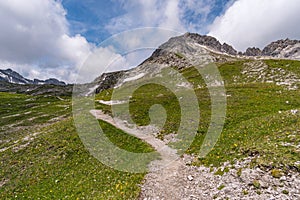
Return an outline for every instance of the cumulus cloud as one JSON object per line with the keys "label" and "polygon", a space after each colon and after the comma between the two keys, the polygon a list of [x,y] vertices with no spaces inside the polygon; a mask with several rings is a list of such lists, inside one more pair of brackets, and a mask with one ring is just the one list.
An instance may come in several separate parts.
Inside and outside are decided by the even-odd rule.
{"label": "cumulus cloud", "polygon": [[109,47],[98,47],[88,58],[85,62],[80,68],[78,72],[78,76],[76,80],[77,83],[86,83],[90,82],[96,78],[101,74],[115,71],[126,70],[138,66],[147,57],[153,52],[153,49],[141,49],[136,51],[128,52],[125,54],[117,54],[115,48],[111,46]]}
{"label": "cumulus cloud", "polygon": [[177,14],[179,12],[178,3],[179,0],[166,1],[154,0],[134,1],[136,0],[114,0],[119,3],[120,3],[125,11],[125,14],[118,16],[114,18],[107,24],[106,29],[112,33],[115,33],[139,27],[158,27],[163,26],[164,28],[175,29],[183,32],[184,28],[180,23]]}
{"label": "cumulus cloud", "polygon": [[[60,1],[50,0],[29,0],[27,1],[15,0],[0,2],[0,60],[1,68],[12,68],[29,78],[38,78],[43,79],[51,77],[55,77],[68,82],[74,82],[76,75],[79,71],[85,71],[81,77],[76,81],[87,81],[104,70],[103,68],[111,62],[111,58],[117,58],[110,67],[110,71],[115,70],[127,69],[138,64],[148,57],[154,49],[171,37],[181,34],[187,31],[187,27],[193,27],[193,23],[187,23],[185,19],[187,12],[191,16],[209,12],[209,8],[202,3],[208,0],[197,1],[187,0],[174,0],[170,1],[150,0],[139,1],[131,0],[114,0],[122,5],[125,14],[114,18],[110,20],[105,28],[112,34],[136,28],[149,27],[161,27],[168,29],[176,30],[178,32],[150,29],[142,29],[124,34],[120,37],[112,37],[115,40],[113,44],[105,44],[98,48],[91,44],[81,35],[70,36],[68,20],[66,18],[66,12]],[[84,66],[80,67],[84,62],[88,55],[96,56],[89,61],[93,63],[91,68],[83,69]],[[140,51],[134,51],[138,48],[142,48]]]}
{"label": "cumulus cloud", "polygon": [[256,46],[261,48],[272,41],[279,39],[290,38],[299,38],[300,32],[300,28],[299,24],[300,18],[299,12],[300,8],[299,0],[256,0],[239,0],[235,2],[228,9],[223,16],[217,17],[212,25],[211,25],[209,34],[216,37],[223,42],[226,42],[232,45],[239,50],[244,50],[250,46]]}
{"label": "cumulus cloud", "polygon": [[217,2],[216,0],[174,0],[170,1],[152,0],[145,0],[141,1],[131,0],[113,0],[117,2],[122,5],[123,9],[125,10],[125,14],[118,16],[114,18],[107,24],[106,29],[112,33],[117,33],[122,31],[131,29],[135,28],[148,27],[159,27],[173,30],[181,32],[194,31],[204,31],[206,27],[202,25],[207,21],[207,17],[212,11]]}
{"label": "cumulus cloud", "polygon": [[[90,52],[92,46],[87,42],[85,38],[79,35],[74,36],[70,36],[69,31],[68,23],[66,19],[66,13],[60,2],[52,0],[29,0],[25,1],[19,0],[12,0],[8,1],[0,1],[0,60],[3,66],[10,66],[14,69],[21,72],[26,71],[27,76],[41,78],[46,75],[53,75],[66,81],[70,81],[72,70],[74,71],[74,66],[79,65]],[[61,73],[67,69],[70,73]]]}

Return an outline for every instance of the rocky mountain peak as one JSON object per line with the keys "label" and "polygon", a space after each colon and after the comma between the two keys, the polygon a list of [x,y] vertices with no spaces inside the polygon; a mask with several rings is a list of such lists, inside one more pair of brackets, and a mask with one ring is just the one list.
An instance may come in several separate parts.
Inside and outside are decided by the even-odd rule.
{"label": "rocky mountain peak", "polygon": [[291,57],[291,56],[300,52],[300,41],[298,40],[291,40],[287,38],[288,39],[282,40],[278,40],[274,42],[271,43],[264,48],[262,52],[263,55],[276,57],[280,56],[281,57]]}
{"label": "rocky mountain peak", "polygon": [[211,36],[196,34],[198,33],[186,33],[180,36],[170,38],[167,42],[158,47],[151,56],[151,57],[144,61],[141,65],[149,61],[161,63],[167,63],[172,60],[177,62],[173,62],[176,66],[187,65],[184,62],[184,58],[180,55],[193,55],[197,52],[201,51],[199,45],[203,46],[203,49],[208,49],[206,50],[213,52],[217,52],[232,55],[232,56],[237,55],[237,51],[230,45],[226,43],[222,44],[215,38]]}
{"label": "rocky mountain peak", "polygon": [[237,53],[237,51],[230,45],[226,43],[222,44],[215,38],[211,36],[205,35],[200,35],[196,33],[187,33],[183,35],[183,37],[192,39],[193,40],[197,43],[204,46],[211,48],[213,50],[232,55],[236,55]]}
{"label": "rocky mountain peak", "polygon": [[243,53],[243,55],[250,56],[261,56],[262,55],[262,51],[258,48],[256,47],[250,47],[249,49],[248,47],[245,53]]}

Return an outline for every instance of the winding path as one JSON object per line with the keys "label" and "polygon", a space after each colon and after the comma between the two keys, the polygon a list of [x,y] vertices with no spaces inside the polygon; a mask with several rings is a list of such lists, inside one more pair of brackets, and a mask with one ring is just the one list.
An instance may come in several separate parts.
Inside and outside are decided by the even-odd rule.
{"label": "winding path", "polygon": [[182,195],[178,195],[181,193],[184,194],[184,186],[179,179],[183,179],[188,182],[187,177],[183,177],[186,166],[184,160],[177,155],[175,150],[167,146],[165,142],[154,137],[154,134],[156,130],[155,128],[149,126],[143,127],[138,127],[128,124],[120,119],[114,118],[104,113],[100,110],[90,110],[91,114],[97,118],[106,122],[126,132],[139,138],[151,145],[161,156],[161,160],[156,160],[150,163],[149,168],[150,172],[146,175],[144,183],[142,187],[142,191],[140,195],[140,199],[182,199]]}
{"label": "winding path", "polygon": [[[150,163],[149,168],[149,172],[145,177],[139,198],[141,200],[186,200],[219,199],[273,199],[300,199],[300,184],[299,173],[291,171],[289,176],[285,177],[286,179],[282,188],[282,181],[271,176],[270,172],[265,172],[258,168],[252,169],[248,166],[253,158],[246,158],[233,164],[226,162],[221,167],[222,169],[226,168],[230,170],[221,176],[214,174],[219,168],[212,168],[201,166],[199,167],[186,164],[191,163],[192,157],[187,155],[180,157],[176,154],[176,150],[171,148],[163,141],[155,138],[155,128],[150,126],[144,127],[137,127],[105,114],[99,110],[91,110],[90,112],[98,119],[105,121],[122,130],[143,140],[153,146],[157,152],[161,154],[161,160],[156,160]],[[254,180],[259,180],[264,187],[260,189],[261,194],[257,193],[257,189],[251,185]],[[288,196],[276,190],[280,184],[280,190],[285,190],[290,191]],[[238,175],[239,169],[242,169],[242,174]],[[244,191],[248,192],[247,196]]]}

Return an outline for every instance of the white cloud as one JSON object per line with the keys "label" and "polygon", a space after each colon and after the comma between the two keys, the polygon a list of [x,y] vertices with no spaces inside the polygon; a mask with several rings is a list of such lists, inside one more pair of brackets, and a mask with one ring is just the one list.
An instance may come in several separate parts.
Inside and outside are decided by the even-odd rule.
{"label": "white cloud", "polygon": [[[129,0],[114,0],[119,3],[120,3],[125,11],[125,14],[118,16],[114,18],[107,24],[106,29],[112,33],[117,33],[119,32],[136,28],[151,27],[158,27],[164,24],[165,28],[174,28],[178,29],[183,30],[180,24],[176,24],[176,27],[174,27],[174,22],[171,22],[171,24],[165,23],[168,21],[167,16],[170,11],[165,10],[169,6],[167,5],[173,4],[173,1],[177,2],[178,0],[167,1],[153,0],[145,0],[141,1]],[[172,12],[176,12],[177,8],[175,3],[175,9],[174,6]],[[178,21],[175,17],[173,20],[177,22]]]}
{"label": "white cloud", "polygon": [[300,32],[300,28],[299,24],[300,18],[299,12],[300,8],[300,1],[298,0],[237,0],[225,13],[225,14],[217,18],[211,26],[209,35],[215,36],[216,37],[223,42],[231,44],[239,50],[244,50],[248,47],[252,46],[256,46],[261,48],[272,41],[279,39],[290,38],[299,38]]}
{"label": "white cloud", "polygon": [[89,82],[93,80],[100,75],[105,72],[106,69],[110,64],[113,60],[118,59],[123,56],[116,53],[115,54],[115,49],[111,46],[107,46],[109,47],[99,47],[95,49],[94,50],[88,57],[85,61],[81,67],[80,65],[78,72],[78,76],[76,80],[76,83],[83,83]]}
{"label": "white cloud", "polygon": [[[66,13],[60,2],[52,0],[10,0],[8,1],[0,1],[0,59],[2,66],[9,65],[6,63],[11,63],[10,66],[14,69],[21,72],[26,71],[27,76],[40,78],[44,77],[47,73],[61,79],[67,81],[71,80],[74,72],[75,66],[79,65],[89,53],[92,47],[83,36],[77,35],[73,37],[69,35],[68,27],[68,23],[65,17]],[[60,69],[65,69],[70,70],[69,73],[62,73]]]}
{"label": "white cloud", "polygon": [[154,0],[145,0],[141,1],[131,0],[114,0],[119,3],[120,3],[125,11],[125,14],[118,16],[114,18],[107,24],[106,29],[112,33],[117,33],[122,31],[136,28],[151,27],[159,27],[172,30],[181,32],[194,31],[204,31],[205,27],[200,25],[206,22],[208,14],[212,11],[213,6],[216,4],[216,0],[172,0],[168,1]]}
{"label": "white cloud", "polygon": [[152,53],[159,45],[167,40],[172,36],[180,34],[180,33],[164,29],[156,28],[145,28],[143,29],[136,29],[118,34],[115,35],[110,38],[102,43],[99,47],[95,48],[88,58],[79,70],[79,74],[77,82],[86,82],[90,81],[94,79],[101,74],[105,72],[117,71],[122,70],[129,69],[135,67],[141,63],[152,54]]}
{"label": "white cloud", "polygon": [[[25,1],[19,0],[12,0],[8,1],[0,1],[0,62],[1,68],[9,67],[19,72],[26,77],[43,79],[51,77],[55,77],[68,82],[74,82],[78,71],[83,72],[77,81],[88,81],[100,74],[113,58],[117,58],[111,65],[109,71],[116,70],[127,69],[138,64],[148,57],[154,49],[171,37],[181,34],[187,30],[187,27],[193,27],[191,23],[187,24],[183,19],[185,16],[186,11],[195,10],[192,12],[198,14],[204,12],[208,13],[208,7],[203,7],[203,2],[208,0],[201,0],[202,4],[196,3],[190,0],[174,0],[170,1],[150,0],[139,1],[131,0],[115,0],[123,5],[125,14],[111,20],[106,27],[112,34],[136,28],[151,27],[161,27],[168,29],[179,31],[179,32],[165,30],[151,29],[142,29],[135,31],[126,33],[109,40],[112,44],[101,45],[98,49],[88,42],[85,38],[80,35],[71,36],[69,32],[69,25],[66,19],[66,12],[59,1],[51,0],[29,0]],[[91,67],[86,68],[85,66],[80,67],[90,53],[91,55]]]}

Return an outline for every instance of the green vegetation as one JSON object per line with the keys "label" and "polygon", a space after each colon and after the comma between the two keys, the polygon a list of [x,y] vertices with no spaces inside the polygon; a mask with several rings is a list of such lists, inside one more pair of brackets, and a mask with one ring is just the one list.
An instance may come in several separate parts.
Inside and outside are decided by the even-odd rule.
{"label": "green vegetation", "polygon": [[[258,79],[255,82],[255,76],[249,81],[243,71],[247,68],[247,64],[254,61],[236,61],[217,65],[224,80],[227,94],[227,115],[223,131],[217,143],[209,154],[205,158],[201,158],[193,164],[199,165],[203,164],[208,166],[212,164],[217,167],[222,163],[226,161],[232,161],[236,158],[240,159],[246,157],[260,155],[260,157],[253,160],[252,166],[272,167],[289,166],[300,167],[295,165],[295,162],[300,160],[299,151],[296,147],[300,141],[298,131],[300,126],[299,113],[291,114],[291,109],[300,109],[300,90],[288,90],[288,88]],[[150,85],[146,85],[137,89],[130,101],[131,116],[137,124],[142,125],[149,123],[149,109],[152,105],[160,103],[166,110],[168,119],[160,133],[159,137],[163,138],[167,134],[174,133],[178,127],[180,118],[178,118],[179,112],[177,100],[175,96],[161,86]],[[199,101],[199,106],[201,114],[201,118],[195,140],[186,153],[197,155],[204,139],[209,125],[211,114],[211,106],[210,97],[207,89],[203,87],[205,84],[199,72],[194,68],[186,68],[181,71],[182,75],[192,83]],[[274,60],[262,61],[267,64],[270,68],[268,73],[277,73],[277,71],[272,71],[271,68],[280,68],[284,65],[284,70],[299,74],[300,65],[300,61]],[[97,95],[96,99],[109,99],[111,93],[106,91]],[[107,112],[110,112],[110,106],[103,105],[96,103],[97,108],[103,106]],[[291,145],[283,145],[286,143]]]}
{"label": "green vegetation", "polygon": [[242,168],[239,168],[237,171],[237,176],[240,177],[241,177],[242,173]]}
{"label": "green vegetation", "polygon": [[243,194],[246,195],[250,194],[249,193],[247,190],[243,190]]}
{"label": "green vegetation", "polygon": [[174,54],[180,59],[183,59],[184,57],[184,55],[178,52]]}
{"label": "green vegetation", "polygon": [[275,68],[279,68],[295,73],[296,75],[300,75],[299,61],[287,60],[265,60],[264,62],[270,67]]}
{"label": "green vegetation", "polygon": [[57,97],[49,95],[41,96],[32,96],[20,94],[0,93],[0,119],[1,117],[0,124],[0,149],[9,146],[13,145],[16,141],[22,138],[31,134],[39,132],[39,129],[67,117],[71,115],[71,102],[70,97]]}
{"label": "green vegetation", "polygon": [[283,174],[281,170],[279,169],[272,169],[271,171],[271,175],[275,178],[281,178],[279,177],[283,176]]}
{"label": "green vegetation", "polygon": [[[139,185],[142,181],[145,174],[134,174],[117,171],[104,165],[90,155],[82,143],[77,133],[71,117],[70,99],[66,97],[59,98],[51,96],[32,96],[4,93],[0,93],[1,97],[1,111],[0,116],[2,125],[0,138],[1,142],[0,161],[0,199],[110,199],[136,199],[140,191]],[[154,150],[142,141],[115,128],[111,125],[101,121],[99,121],[104,132],[109,139],[118,146],[128,151],[137,152],[150,152]],[[35,117],[39,120],[30,120]],[[56,121],[51,119],[59,117]],[[47,118],[42,116],[47,114]],[[7,107],[8,104],[14,105]]]}
{"label": "green vegetation", "polygon": [[[116,171],[102,164],[91,156],[79,139],[72,118],[70,97],[58,97],[49,95],[39,96],[32,96],[20,94],[0,93],[0,164],[0,199],[84,199],[136,199],[139,194],[141,184],[145,174],[133,174]],[[300,160],[299,146],[300,114],[291,112],[292,109],[300,109],[300,90],[290,90],[285,87],[253,77],[248,78],[243,72],[247,63],[253,61],[237,61],[217,64],[225,83],[227,99],[227,109],[225,125],[216,145],[206,157],[194,160],[194,165],[204,165],[218,168],[216,175],[222,175],[229,171],[228,167],[221,171],[220,165],[224,162],[228,161],[232,163],[237,159],[259,156],[252,160],[251,166],[256,166],[272,168],[271,175],[278,178],[284,173],[285,167],[300,169],[295,163]],[[170,90],[158,84],[149,83],[139,88],[132,95],[129,102],[129,110],[133,121],[139,125],[147,125],[151,122],[160,123],[165,122],[158,136],[161,140],[169,134],[176,133],[180,125],[181,116],[180,101]],[[199,151],[208,130],[211,114],[211,101],[209,93],[201,76],[195,68],[184,68],[180,72],[192,85],[198,100],[201,117],[194,141],[185,153],[199,155]],[[138,139],[123,132],[104,122],[99,121],[107,137],[117,146],[130,152],[149,152],[153,150],[149,145]],[[283,60],[264,60],[268,66],[267,73],[275,73],[279,70],[271,70],[279,67],[300,77],[300,62]],[[111,113],[111,106],[100,104],[98,100],[110,100],[113,91],[109,89],[96,95],[95,109],[103,109],[107,113]],[[155,104],[161,104],[164,109],[160,109],[155,113],[150,113]],[[185,91],[178,91],[177,96],[190,100]],[[127,83],[124,88],[124,95],[136,83]],[[121,117],[124,105],[116,105]],[[260,188],[259,182],[253,182],[254,187]],[[237,175],[242,176],[242,169],[238,169]],[[221,186],[217,189],[222,190],[225,186]],[[246,196],[249,191],[243,191]]]}
{"label": "green vegetation", "polygon": [[225,185],[221,185],[216,189],[221,190],[225,188]]}
{"label": "green vegetation", "polygon": [[282,193],[286,195],[290,194],[289,193],[289,191],[285,190],[283,190]]}
{"label": "green vegetation", "polygon": [[252,183],[253,186],[257,189],[259,189],[261,186],[259,181],[258,180],[254,180]]}

